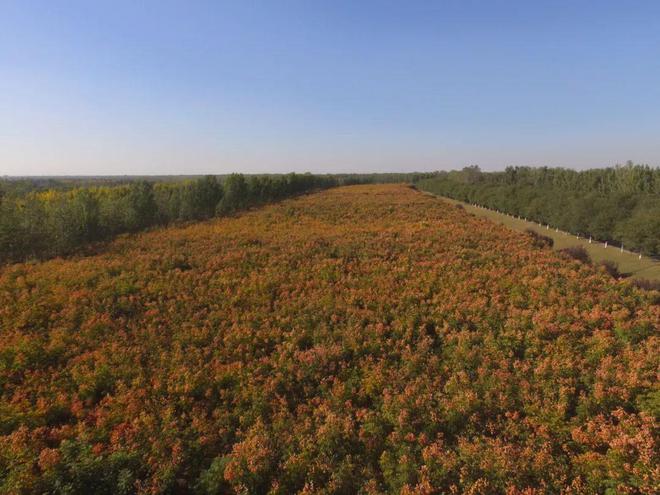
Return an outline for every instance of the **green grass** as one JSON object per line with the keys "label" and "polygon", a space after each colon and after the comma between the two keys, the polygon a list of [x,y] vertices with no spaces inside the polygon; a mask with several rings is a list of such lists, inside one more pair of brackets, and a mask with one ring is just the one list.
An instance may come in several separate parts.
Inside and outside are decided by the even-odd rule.
{"label": "green grass", "polygon": [[450,203],[463,205],[466,211],[502,224],[509,228],[520,231],[532,229],[541,234],[552,238],[554,242],[554,249],[559,250],[567,247],[580,246],[585,248],[594,262],[609,261],[616,263],[620,272],[635,278],[647,279],[656,281],[660,280],[660,263],[644,256],[640,261],[638,255],[626,251],[622,252],[618,247],[608,246],[606,249],[602,243],[596,242],[589,243],[587,239],[577,239],[575,235],[569,234],[561,231],[557,232],[552,228],[548,229],[544,226],[540,227],[538,224],[520,219],[513,218],[507,215],[490,210],[482,209],[460,201],[427,193]]}

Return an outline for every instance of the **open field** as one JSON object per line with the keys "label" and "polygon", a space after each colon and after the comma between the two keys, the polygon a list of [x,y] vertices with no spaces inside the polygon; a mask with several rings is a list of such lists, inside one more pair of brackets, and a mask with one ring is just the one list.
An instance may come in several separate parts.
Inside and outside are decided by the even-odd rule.
{"label": "open field", "polygon": [[563,259],[550,249],[535,248],[527,236],[400,184],[333,188],[227,217],[122,236],[94,255],[0,267],[0,493],[195,494],[496,493],[653,493],[658,479],[657,417],[659,413],[658,369],[660,312],[656,293],[640,291],[627,280],[617,281],[595,267]]}
{"label": "open field", "polygon": [[530,228],[538,233],[552,238],[554,242],[554,249],[559,250],[567,247],[580,246],[585,248],[594,262],[609,261],[615,262],[622,273],[627,274],[634,278],[641,278],[660,281],[660,263],[646,256],[639,259],[638,254],[625,251],[621,252],[619,247],[609,245],[606,249],[604,244],[594,241],[590,243],[584,237],[578,238],[574,235],[562,231],[556,232],[554,228],[549,229],[536,223],[523,220],[495,211],[478,207],[446,197],[438,197],[454,205],[460,203],[469,212],[502,224],[509,228],[519,231],[524,231]]}

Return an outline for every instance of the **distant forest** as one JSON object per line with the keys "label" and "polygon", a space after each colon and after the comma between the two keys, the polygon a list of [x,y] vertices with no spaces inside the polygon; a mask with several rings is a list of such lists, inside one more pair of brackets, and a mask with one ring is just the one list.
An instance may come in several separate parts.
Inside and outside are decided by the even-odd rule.
{"label": "distant forest", "polygon": [[245,175],[239,174],[197,177],[130,177],[8,178],[0,179],[0,263],[40,259],[70,254],[91,243],[107,240],[119,234],[140,231],[151,227],[211,218],[308,192],[341,185],[396,182],[414,183],[419,189],[466,202],[475,203],[595,239],[610,242],[655,257],[660,256],[660,169],[629,163],[624,166],[581,171],[559,168],[508,167],[504,172],[483,172],[475,165],[459,171],[426,173]]}
{"label": "distant forest", "polygon": [[219,215],[227,215],[245,209],[296,195],[339,185],[386,182],[413,182],[433,174],[349,174],[319,175],[290,173],[285,175],[250,175],[234,174],[221,176],[185,177],[77,177],[58,178],[48,177],[0,179],[0,263],[49,258],[69,254],[94,242],[107,240],[119,234],[141,231],[150,227],[210,218]]}
{"label": "distant forest", "polygon": [[660,169],[628,162],[625,166],[579,171],[562,168],[507,167],[503,172],[483,172],[476,166],[467,167],[460,171],[439,172],[432,178],[423,178],[415,183],[419,189],[465,202],[474,203],[556,227],[566,231],[621,245],[629,249],[656,257],[660,255]]}

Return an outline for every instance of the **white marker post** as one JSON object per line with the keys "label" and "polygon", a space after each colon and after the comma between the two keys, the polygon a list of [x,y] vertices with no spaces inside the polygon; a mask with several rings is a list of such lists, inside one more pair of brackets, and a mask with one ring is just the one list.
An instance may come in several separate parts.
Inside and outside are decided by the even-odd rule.
{"label": "white marker post", "polygon": [[605,241],[604,246],[604,248],[607,248],[608,246],[608,241]]}

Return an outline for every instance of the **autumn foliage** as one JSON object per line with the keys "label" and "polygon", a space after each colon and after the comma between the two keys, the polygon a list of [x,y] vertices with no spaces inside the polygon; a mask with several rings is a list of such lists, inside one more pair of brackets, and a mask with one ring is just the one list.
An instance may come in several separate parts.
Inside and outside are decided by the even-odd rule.
{"label": "autumn foliage", "polygon": [[608,276],[604,271],[535,246],[533,240],[401,185],[349,186],[288,200],[237,216],[119,237],[98,255],[0,267],[0,493],[273,493],[423,493],[656,493],[660,476],[657,420],[660,413],[658,374],[660,308],[653,303],[655,295]]}

